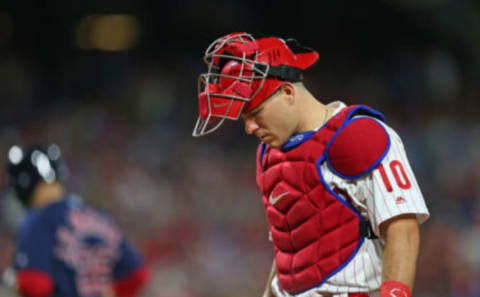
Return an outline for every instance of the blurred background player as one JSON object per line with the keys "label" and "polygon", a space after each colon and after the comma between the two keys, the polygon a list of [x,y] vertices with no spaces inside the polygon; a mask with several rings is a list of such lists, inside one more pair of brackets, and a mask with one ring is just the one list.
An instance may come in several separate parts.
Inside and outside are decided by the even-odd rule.
{"label": "blurred background player", "polygon": [[62,183],[66,176],[66,168],[62,161],[60,148],[56,144],[26,147],[12,146],[8,152],[7,170],[9,182],[17,197],[29,211],[17,234],[13,270],[16,290],[23,297],[137,297],[149,278],[149,271],[139,255],[127,240],[122,232],[109,216],[89,206],[78,196],[67,192]]}
{"label": "blurred background player", "polygon": [[401,140],[394,130],[385,124],[383,115],[367,106],[359,105],[348,106],[338,101],[325,105],[314,97],[302,83],[303,71],[311,67],[318,59],[318,53],[292,40],[283,40],[276,37],[255,38],[248,33],[232,33],[216,40],[206,49],[205,60],[208,65],[208,72],[199,76],[199,116],[193,132],[194,137],[214,132],[227,119],[243,119],[246,133],[256,135],[260,140],[257,156],[257,182],[263,197],[275,258],[264,296],[359,296],[410,297],[414,283],[419,244],[419,223],[423,223],[429,216],[424,200],[408,161]]}

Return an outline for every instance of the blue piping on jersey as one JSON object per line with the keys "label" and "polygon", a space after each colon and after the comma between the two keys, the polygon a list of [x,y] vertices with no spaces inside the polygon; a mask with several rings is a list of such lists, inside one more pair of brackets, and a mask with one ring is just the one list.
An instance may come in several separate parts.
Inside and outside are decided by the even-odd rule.
{"label": "blue piping on jersey", "polygon": [[360,120],[360,118],[356,119],[350,119],[353,113],[359,109],[363,109],[378,117],[384,122],[384,116],[380,113],[365,106],[358,106],[350,111],[347,116],[347,119],[342,125],[335,133],[330,140],[326,147],[325,152],[325,158],[328,166],[330,170],[338,176],[348,180],[351,180],[359,178],[369,173],[379,165],[386,155],[390,149],[391,143],[390,137],[386,130],[384,126],[376,122],[375,123],[379,125],[384,131],[387,136],[388,141],[387,146],[385,150],[382,154],[369,168],[362,172],[356,175],[352,176],[348,176],[341,173],[335,169],[331,163],[330,159],[328,158],[330,149],[333,142],[340,132],[349,124],[357,120]]}
{"label": "blue piping on jersey", "polygon": [[262,174],[264,172],[263,159],[264,156],[266,152],[267,148],[267,144],[263,142],[259,145],[261,145],[260,149],[259,158],[259,162],[261,169]]}
{"label": "blue piping on jersey", "polygon": [[284,143],[280,149],[283,153],[307,141],[313,137],[317,132],[318,131],[306,131],[304,132],[296,133],[289,137],[289,139]]}
{"label": "blue piping on jersey", "polygon": [[362,109],[367,111],[384,122],[385,122],[385,116],[381,113],[367,106],[363,105],[358,105],[349,112],[346,118],[347,118],[348,121],[357,110]]}
{"label": "blue piping on jersey", "polygon": [[[291,149],[296,147],[312,138],[318,131],[306,131],[304,132],[296,133],[291,136],[282,146],[280,149],[284,153]],[[260,164],[264,165],[263,164],[263,158],[266,152],[267,148],[267,144],[263,142],[261,142],[260,152],[259,157]],[[263,165],[262,167],[262,173],[263,171]],[[323,127],[326,123],[322,126],[323,129]]]}

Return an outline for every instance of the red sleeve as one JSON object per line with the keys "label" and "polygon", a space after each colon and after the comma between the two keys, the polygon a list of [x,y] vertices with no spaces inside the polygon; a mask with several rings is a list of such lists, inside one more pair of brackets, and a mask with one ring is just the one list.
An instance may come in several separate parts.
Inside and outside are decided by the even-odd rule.
{"label": "red sleeve", "polygon": [[132,297],[136,296],[142,287],[147,283],[150,278],[150,270],[146,266],[142,266],[128,274],[125,278],[118,280],[114,281],[113,285],[113,289],[115,293],[116,297]]}
{"label": "red sleeve", "polygon": [[46,297],[50,296],[53,292],[54,288],[54,283],[48,274],[38,270],[28,269],[22,269],[17,274],[17,289],[20,294],[25,297]]}

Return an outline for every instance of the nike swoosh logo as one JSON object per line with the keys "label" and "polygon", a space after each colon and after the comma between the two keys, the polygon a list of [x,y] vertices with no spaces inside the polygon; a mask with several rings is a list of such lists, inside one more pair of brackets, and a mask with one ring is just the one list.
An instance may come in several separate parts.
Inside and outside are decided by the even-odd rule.
{"label": "nike swoosh logo", "polygon": [[214,102],[213,107],[215,108],[219,108],[227,105],[229,103],[223,103],[215,104]]}
{"label": "nike swoosh logo", "polygon": [[278,202],[281,198],[289,194],[289,192],[285,192],[275,197],[272,197],[273,191],[270,194],[269,198],[269,202],[272,206],[273,205]]}

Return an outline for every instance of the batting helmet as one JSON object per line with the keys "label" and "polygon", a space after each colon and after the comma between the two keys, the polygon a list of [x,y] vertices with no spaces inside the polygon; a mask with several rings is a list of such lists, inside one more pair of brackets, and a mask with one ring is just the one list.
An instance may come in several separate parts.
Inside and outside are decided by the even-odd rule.
{"label": "batting helmet", "polygon": [[317,52],[300,44],[294,39],[285,40],[275,37],[266,37],[255,39],[250,33],[231,33],[214,41],[206,50],[204,60],[208,67],[208,72],[200,75],[198,85],[199,115],[192,136],[201,136],[212,132],[219,128],[225,119],[237,120],[241,115],[253,109],[272,95],[285,81],[294,82],[302,81],[302,71],[310,67],[317,61],[319,56]]}
{"label": "batting helmet", "polygon": [[58,181],[63,182],[66,177],[66,168],[63,163],[61,157],[61,151],[58,145],[53,144],[45,145],[32,146],[25,148],[15,145],[10,148],[8,152],[7,171],[9,183],[16,193],[17,196],[24,206],[29,207],[30,202],[33,193],[36,187],[40,182],[51,183]]}

